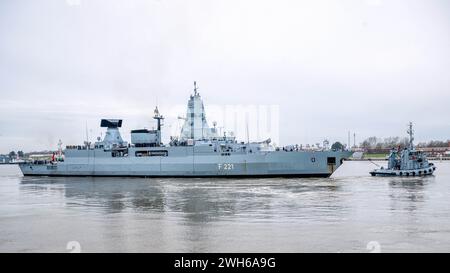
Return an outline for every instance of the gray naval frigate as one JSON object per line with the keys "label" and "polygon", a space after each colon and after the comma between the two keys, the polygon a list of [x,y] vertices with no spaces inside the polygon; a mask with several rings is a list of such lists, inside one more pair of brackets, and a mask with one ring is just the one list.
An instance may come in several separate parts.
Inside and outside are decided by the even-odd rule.
{"label": "gray naval frigate", "polygon": [[194,93],[190,96],[187,107],[187,114],[179,137],[171,137],[169,144],[162,144],[161,139],[161,129],[163,117],[156,106],[153,117],[156,121],[156,129],[152,130],[144,129],[131,130],[131,143],[124,142],[119,131],[122,125],[122,119],[102,119],[100,126],[106,128],[106,133],[103,139],[98,138],[94,145],[86,141],[83,145],[69,146],[63,151],[61,144],[58,152],[49,161],[37,160],[20,164],[20,169],[24,175],[52,176],[123,176],[154,177],[328,177],[342,164],[343,160],[351,156],[351,151],[334,151],[329,149],[315,150],[304,150],[296,146],[276,147],[272,144],[270,139],[260,142],[238,142],[234,136],[219,136],[216,127],[209,127],[206,118],[203,101],[194,82]]}

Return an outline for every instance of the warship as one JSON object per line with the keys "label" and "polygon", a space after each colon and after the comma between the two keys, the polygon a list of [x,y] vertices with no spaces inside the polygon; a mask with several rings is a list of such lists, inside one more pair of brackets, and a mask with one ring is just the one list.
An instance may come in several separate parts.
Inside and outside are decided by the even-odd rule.
{"label": "warship", "polygon": [[369,173],[373,176],[419,176],[432,175],[436,168],[433,163],[428,162],[427,156],[424,152],[416,150],[413,143],[414,137],[413,125],[410,121],[409,126],[407,133],[409,134],[409,145],[400,152],[400,148],[396,149],[392,149],[388,157],[388,164],[387,168],[381,167],[380,169],[376,169]]}
{"label": "warship", "polygon": [[131,143],[124,141],[119,130],[122,125],[122,119],[101,119],[100,127],[106,128],[106,133],[103,139],[97,137],[97,142],[92,144],[86,141],[83,145],[67,146],[63,152],[60,141],[58,152],[53,155],[51,161],[36,160],[19,164],[22,173],[26,176],[102,176],[175,177],[328,177],[351,155],[350,151],[325,148],[318,150],[305,150],[295,145],[280,148],[271,143],[270,139],[258,142],[238,142],[235,136],[219,135],[215,123],[213,127],[209,127],[206,117],[203,101],[194,82],[194,88],[187,105],[187,112],[179,137],[170,137],[170,143],[164,145],[161,141],[161,129],[164,118],[156,107],[153,117],[156,121],[156,128],[152,130],[144,129],[131,130]]}

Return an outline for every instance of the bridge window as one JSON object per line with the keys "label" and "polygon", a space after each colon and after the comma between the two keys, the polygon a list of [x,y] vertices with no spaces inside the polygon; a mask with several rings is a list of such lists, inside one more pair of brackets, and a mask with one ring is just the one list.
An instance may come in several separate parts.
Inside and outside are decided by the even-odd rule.
{"label": "bridge window", "polygon": [[126,151],[120,150],[122,151],[112,151],[111,154],[112,157],[123,157],[128,156],[128,153]]}
{"label": "bridge window", "polygon": [[153,150],[149,151],[136,151],[135,156],[138,157],[156,156],[168,156],[168,151],[166,150]]}

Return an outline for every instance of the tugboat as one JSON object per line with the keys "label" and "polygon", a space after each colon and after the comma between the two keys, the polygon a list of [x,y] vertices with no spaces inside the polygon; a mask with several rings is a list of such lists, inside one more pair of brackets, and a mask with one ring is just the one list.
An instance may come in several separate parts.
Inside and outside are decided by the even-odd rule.
{"label": "tugboat", "polygon": [[414,137],[413,136],[413,125],[410,121],[409,126],[407,133],[409,134],[409,145],[400,152],[399,149],[392,149],[388,158],[388,168],[381,167],[380,169],[376,169],[369,173],[373,176],[419,176],[432,175],[436,168],[433,163],[428,162],[426,154],[421,151],[416,150],[413,144]]}

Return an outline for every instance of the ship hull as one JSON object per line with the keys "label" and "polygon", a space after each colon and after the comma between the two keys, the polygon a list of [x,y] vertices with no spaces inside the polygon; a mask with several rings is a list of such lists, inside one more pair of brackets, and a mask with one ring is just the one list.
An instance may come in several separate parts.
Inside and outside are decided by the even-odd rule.
{"label": "ship hull", "polygon": [[315,152],[285,152],[281,151],[256,154],[249,154],[225,156],[209,155],[182,156],[172,157],[148,157],[144,158],[132,157],[115,158],[95,157],[95,154],[87,157],[74,157],[69,160],[55,164],[37,164],[27,163],[18,165],[25,176],[79,176],[118,177],[231,177],[235,178],[242,177],[328,177],[341,165],[343,161],[350,156],[350,152],[335,152],[331,151]]}
{"label": "ship hull", "polygon": [[327,178],[331,176],[331,174],[323,173],[325,174],[318,174],[314,173],[308,174],[276,174],[254,175],[159,175],[155,174],[147,175],[133,175],[129,174],[125,175],[111,175],[101,174],[103,175],[95,174],[54,174],[32,173],[28,173],[23,176],[37,176],[60,177],[126,177],[149,178]]}

